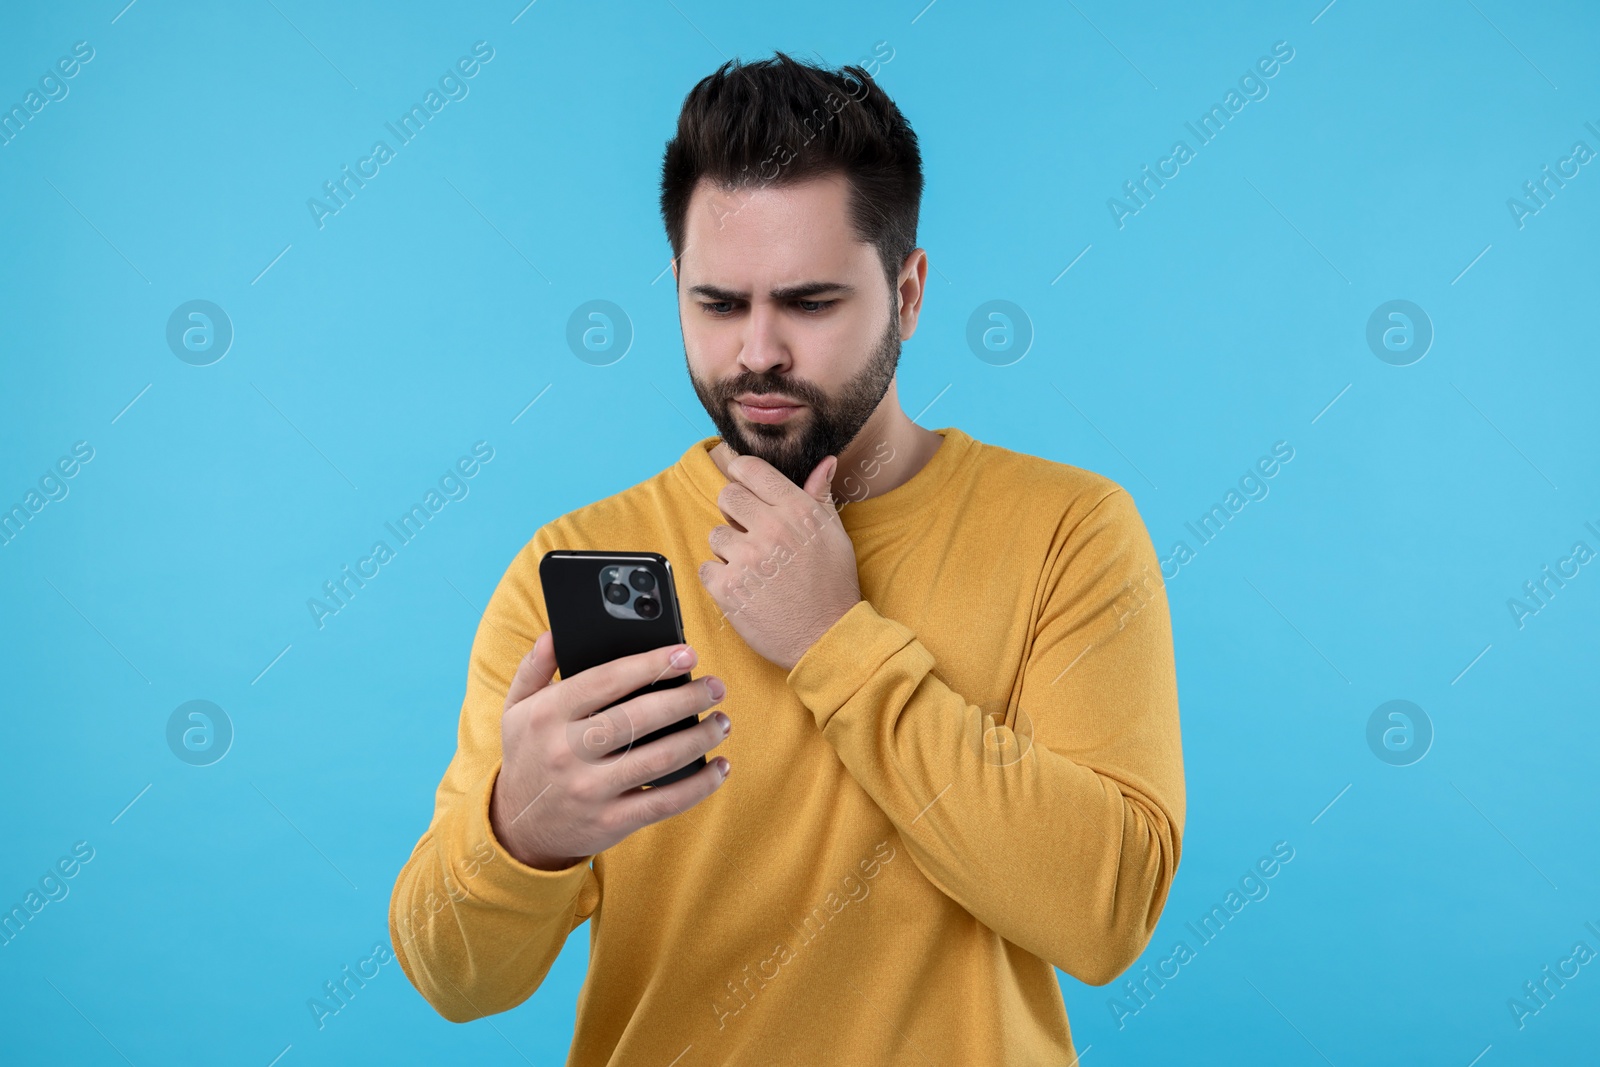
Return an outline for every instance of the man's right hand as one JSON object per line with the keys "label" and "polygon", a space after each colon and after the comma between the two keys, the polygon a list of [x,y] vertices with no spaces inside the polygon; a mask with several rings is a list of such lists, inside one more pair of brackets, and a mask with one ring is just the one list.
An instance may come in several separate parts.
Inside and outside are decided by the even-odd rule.
{"label": "man's right hand", "polygon": [[502,722],[502,765],[490,800],[491,829],[508,853],[527,866],[550,871],[566,869],[618,842],[636,830],[686,810],[715,791],[729,773],[728,760],[719,756],[694,774],[661,787],[638,788],[706,754],[726,737],[731,723],[722,712],[626,752],[618,752],[636,738],[716,705],[726,692],[723,683],[712,676],[639,696],[597,714],[592,713],[644,686],[691,670],[697,659],[686,645],[673,645],[613,660],[552,684],[556,668],[551,635],[545,631],[522,660],[508,691]]}

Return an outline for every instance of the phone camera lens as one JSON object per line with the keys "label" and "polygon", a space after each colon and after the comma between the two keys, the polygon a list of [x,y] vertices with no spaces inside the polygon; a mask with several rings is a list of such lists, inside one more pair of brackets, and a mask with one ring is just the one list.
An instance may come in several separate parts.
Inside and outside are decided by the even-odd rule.
{"label": "phone camera lens", "polygon": [[654,577],[649,570],[639,567],[632,571],[629,580],[634,589],[644,592],[654,589],[656,583]]}
{"label": "phone camera lens", "polygon": [[616,582],[611,582],[604,587],[604,595],[608,601],[614,604],[625,604],[628,600],[630,595],[626,587]]}
{"label": "phone camera lens", "polygon": [[641,595],[634,603],[634,608],[643,619],[655,619],[660,613],[660,603],[653,598]]}

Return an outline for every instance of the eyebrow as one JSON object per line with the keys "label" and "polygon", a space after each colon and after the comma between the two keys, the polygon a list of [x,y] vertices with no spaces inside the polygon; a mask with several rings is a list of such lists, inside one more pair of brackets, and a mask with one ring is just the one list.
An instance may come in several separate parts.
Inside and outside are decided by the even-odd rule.
{"label": "eyebrow", "polygon": [[[792,286],[772,289],[769,294],[773,300],[780,301],[808,299],[819,294],[837,292],[846,296],[855,294],[855,288],[849,284],[825,281],[812,281]],[[697,284],[688,290],[691,295],[703,296],[715,302],[745,300],[750,295],[710,284]]]}

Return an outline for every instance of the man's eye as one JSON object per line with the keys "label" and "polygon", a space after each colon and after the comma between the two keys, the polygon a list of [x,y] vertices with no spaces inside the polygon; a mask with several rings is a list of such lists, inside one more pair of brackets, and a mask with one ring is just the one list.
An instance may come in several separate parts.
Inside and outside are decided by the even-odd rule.
{"label": "man's eye", "polygon": [[720,302],[701,302],[702,309],[707,313],[715,317],[721,317],[728,312],[716,310],[719,308],[727,308],[731,307],[731,302],[726,301]]}
{"label": "man's eye", "polygon": [[[812,314],[817,313],[831,306],[838,301],[833,300],[825,301],[809,301],[804,300],[796,302],[801,306],[802,310]],[[813,307],[808,307],[805,305],[816,305]]]}

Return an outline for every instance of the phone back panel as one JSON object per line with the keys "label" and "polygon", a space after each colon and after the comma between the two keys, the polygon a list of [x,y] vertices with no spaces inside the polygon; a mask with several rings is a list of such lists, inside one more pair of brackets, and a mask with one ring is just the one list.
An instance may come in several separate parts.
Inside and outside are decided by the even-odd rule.
{"label": "phone back panel", "polygon": [[[581,550],[552,550],[540,560],[540,575],[559,674],[564,679],[612,660],[685,641],[670,565],[664,556],[650,552],[608,552]],[[654,579],[648,595],[630,587],[631,606],[611,605],[634,616],[623,618],[609,610],[601,573],[610,568],[630,569],[644,567]],[[643,694],[682,686],[691,679],[685,673],[648,684],[606,706],[611,707]],[[698,723],[699,716],[693,714],[634,740],[621,752]],[[689,764],[647,784],[657,787],[687,776],[705,765],[703,755]],[[657,601],[659,612],[654,618],[641,618],[632,606],[647,598]]]}

